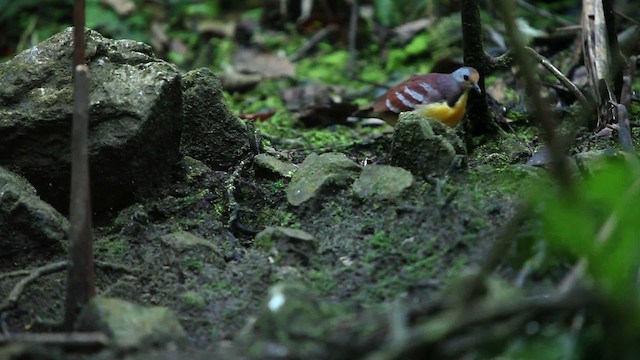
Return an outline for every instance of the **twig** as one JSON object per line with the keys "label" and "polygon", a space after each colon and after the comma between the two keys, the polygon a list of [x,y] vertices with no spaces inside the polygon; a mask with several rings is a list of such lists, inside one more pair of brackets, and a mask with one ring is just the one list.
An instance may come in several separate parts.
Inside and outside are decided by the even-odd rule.
{"label": "twig", "polygon": [[338,29],[337,25],[333,24],[330,24],[321,29],[308,40],[308,42],[297,51],[289,57],[291,62],[295,62],[300,60],[305,57],[308,52],[313,49],[316,45]]}
{"label": "twig", "polygon": [[537,7],[531,4],[524,0],[517,0],[518,5],[524,8],[529,11],[541,16],[555,21],[565,26],[569,26],[576,25],[572,23],[572,22],[545,10]]}
{"label": "twig", "polygon": [[614,9],[613,11],[615,14],[616,15],[638,26],[640,26],[640,21],[637,20],[629,16],[618,11]]}
{"label": "twig", "polygon": [[560,81],[566,89],[570,91],[580,102],[584,108],[589,107],[589,102],[582,92],[578,88],[573,82],[572,82],[561,72],[546,58],[538,53],[533,49],[529,47],[525,47],[526,50],[542,65]]}
{"label": "twig", "polygon": [[[411,329],[408,334],[404,343],[373,358],[394,359],[419,358],[458,358],[460,354],[464,353],[479,346],[522,330],[524,325],[533,319],[542,318],[549,318],[549,314],[576,310],[593,301],[591,294],[576,289],[572,292],[525,299],[521,301],[500,306],[492,306],[486,309],[479,304],[480,308],[468,309],[458,316],[456,321],[443,328],[442,323],[435,326],[434,322],[442,322],[442,317],[432,315],[431,319]],[[482,331],[470,332],[472,328],[482,328]]]}
{"label": "twig", "polygon": [[84,333],[70,332],[72,333],[20,333],[4,336],[0,334],[0,344],[19,343],[35,343],[45,345],[61,346],[66,348],[79,349],[98,349],[107,347],[110,343],[109,337],[103,333],[98,332]]}

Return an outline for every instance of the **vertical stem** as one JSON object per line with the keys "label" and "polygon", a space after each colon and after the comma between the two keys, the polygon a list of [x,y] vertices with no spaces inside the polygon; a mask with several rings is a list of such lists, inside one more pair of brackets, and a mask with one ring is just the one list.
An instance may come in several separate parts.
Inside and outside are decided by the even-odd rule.
{"label": "vertical stem", "polygon": [[84,64],[85,62],[84,58],[85,54],[85,39],[84,35],[85,31],[85,0],[75,0],[74,7],[73,15],[74,29],[74,51],[73,62],[74,70],[77,65]]}
{"label": "vertical stem", "polygon": [[554,117],[549,105],[542,96],[540,85],[535,72],[530,70],[534,68],[533,60],[528,54],[520,31],[516,25],[513,10],[516,6],[513,0],[493,0],[492,2],[502,17],[505,27],[505,31],[515,60],[519,67],[518,75],[524,80],[527,92],[531,98],[532,106],[539,124],[543,132],[544,138],[550,151],[552,161],[551,168],[552,173],[564,190],[570,195],[572,188],[572,176],[567,159],[565,155],[564,146],[560,137],[556,131]]}
{"label": "vertical stem", "polygon": [[89,179],[88,142],[89,78],[88,68],[84,62],[85,47],[84,28],[85,17],[84,13],[85,5],[84,0],[76,0],[74,7],[74,73],[73,118],[71,145],[72,157],[71,176],[69,248],[69,262],[64,325],[68,330],[72,329],[78,314],[83,307],[95,294],[95,278],[92,243],[93,242]]}
{"label": "vertical stem", "polygon": [[484,83],[484,79],[490,68],[489,60],[484,51],[482,30],[478,0],[462,0],[461,11],[461,16],[463,40],[464,61],[466,65],[474,67],[480,72],[481,76],[479,85],[483,89],[483,93],[479,95],[471,91],[470,94],[467,112],[471,127],[471,131],[473,135],[478,135],[488,133],[497,132],[488,106]]}

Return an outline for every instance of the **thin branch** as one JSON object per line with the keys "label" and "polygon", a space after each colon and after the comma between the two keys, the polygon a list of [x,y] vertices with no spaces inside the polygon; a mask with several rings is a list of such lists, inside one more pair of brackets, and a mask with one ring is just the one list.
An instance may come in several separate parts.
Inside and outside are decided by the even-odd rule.
{"label": "thin branch", "polygon": [[300,60],[306,56],[308,52],[312,50],[319,43],[339,28],[334,24],[330,24],[321,29],[316,33],[299,49],[293,54],[289,58],[291,62],[295,62]]}
{"label": "thin branch", "polygon": [[533,49],[529,47],[525,47],[526,50],[542,65],[559,80],[566,89],[573,93],[575,97],[579,100],[583,107],[589,107],[589,102],[582,92],[578,88],[573,82],[572,82],[561,72],[546,58],[538,53]]}
{"label": "thin branch", "polygon": [[8,344],[23,343],[47,345],[60,346],[69,349],[101,349],[109,346],[110,340],[108,336],[103,333],[96,332],[94,333],[73,333],[22,333],[7,335],[6,336],[0,335],[0,344]]}
{"label": "thin branch", "polygon": [[54,263],[48,264],[34,270],[26,277],[22,279],[17,283],[4,301],[0,305],[0,313],[16,306],[20,297],[27,286],[41,277],[58,272],[66,270],[68,263],[67,261],[60,261]]}
{"label": "thin branch", "polygon": [[[38,279],[42,277],[66,270],[70,261],[66,260],[56,262],[47,264],[31,270],[20,270],[2,274],[0,274],[0,279],[24,275],[28,275],[16,283],[7,297],[0,305],[0,313],[17,306],[19,299],[25,291],[26,287]],[[108,269],[125,272],[130,274],[135,273],[136,270],[128,266],[112,263],[100,261],[96,261],[96,266]]]}
{"label": "thin branch", "polygon": [[545,18],[550,19],[562,25],[567,26],[571,26],[576,24],[552,13],[531,4],[524,0],[517,0],[518,5],[536,14]]}

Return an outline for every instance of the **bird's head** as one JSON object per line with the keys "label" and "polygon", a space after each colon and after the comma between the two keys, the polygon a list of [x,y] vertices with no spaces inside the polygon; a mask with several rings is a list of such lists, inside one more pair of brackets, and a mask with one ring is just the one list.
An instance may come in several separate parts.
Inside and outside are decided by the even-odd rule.
{"label": "bird's head", "polygon": [[453,78],[459,83],[462,88],[466,90],[473,89],[480,93],[482,92],[478,84],[480,77],[479,73],[475,68],[471,67],[461,67],[452,73]]}

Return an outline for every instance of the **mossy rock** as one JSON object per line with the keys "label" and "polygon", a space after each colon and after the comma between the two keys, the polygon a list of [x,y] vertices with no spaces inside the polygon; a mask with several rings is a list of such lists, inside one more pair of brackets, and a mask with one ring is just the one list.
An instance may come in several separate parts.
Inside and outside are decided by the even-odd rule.
{"label": "mossy rock", "polygon": [[438,121],[413,112],[406,112],[401,114],[393,136],[392,155],[392,164],[408,170],[417,176],[439,176],[460,165],[461,159],[465,154],[463,143],[453,130]]}
{"label": "mossy rock", "polygon": [[329,191],[347,187],[355,180],[356,175],[360,172],[361,168],[358,164],[348,158],[345,154],[339,153],[327,153],[319,155],[312,152],[303,162],[294,174],[290,183],[286,190],[287,198],[288,202],[292,205],[297,206],[314,198],[325,191]]}

